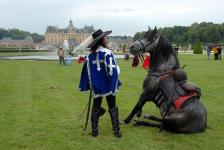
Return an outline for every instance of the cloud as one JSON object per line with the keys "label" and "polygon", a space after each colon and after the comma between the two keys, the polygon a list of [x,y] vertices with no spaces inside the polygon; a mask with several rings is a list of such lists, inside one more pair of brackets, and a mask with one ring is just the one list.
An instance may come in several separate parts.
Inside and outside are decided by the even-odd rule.
{"label": "cloud", "polygon": [[191,5],[184,5],[181,3],[169,3],[165,5],[161,5],[161,1],[160,3],[156,2],[144,1],[125,1],[120,1],[114,0],[112,1],[107,1],[106,4],[101,2],[97,3],[90,2],[88,5],[84,3],[77,6],[76,5],[71,9],[71,13],[79,15],[81,15],[84,17],[99,15],[104,16],[127,16],[132,15],[139,16],[143,15],[143,16],[147,15],[156,14],[160,13],[160,14],[181,13],[187,13],[193,11]]}
{"label": "cloud", "polygon": [[14,27],[34,32],[44,33],[47,25],[57,25],[61,28],[67,27],[70,17],[73,21],[75,26],[79,28],[83,27],[85,25],[94,25],[95,28],[101,28],[105,30],[112,29],[114,35],[132,35],[138,31],[146,30],[148,26],[155,26],[161,27],[179,25],[190,25],[194,22],[210,21],[217,22],[223,22],[222,14],[224,14],[224,1],[220,0],[169,0],[171,1],[163,0],[122,0],[70,0],[0,0],[1,7],[0,12],[1,27],[8,28]]}

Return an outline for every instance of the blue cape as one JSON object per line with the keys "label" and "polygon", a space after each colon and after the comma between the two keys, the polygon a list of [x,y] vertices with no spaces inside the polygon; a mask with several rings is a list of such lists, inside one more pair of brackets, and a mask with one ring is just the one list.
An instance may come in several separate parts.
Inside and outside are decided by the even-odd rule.
{"label": "blue cape", "polygon": [[107,49],[100,46],[95,53],[92,53],[88,55],[87,54],[87,58],[82,69],[81,77],[79,87],[81,91],[87,91],[92,87],[94,94],[94,98],[110,95],[116,95],[117,90],[121,83],[118,79],[118,74],[117,65],[115,61],[114,57],[110,50]]}

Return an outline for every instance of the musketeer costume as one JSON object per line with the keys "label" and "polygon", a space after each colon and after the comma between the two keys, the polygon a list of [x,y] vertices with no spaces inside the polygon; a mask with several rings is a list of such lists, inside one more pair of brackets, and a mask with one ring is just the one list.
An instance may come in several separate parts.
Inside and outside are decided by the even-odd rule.
{"label": "musketeer costume", "polygon": [[87,91],[92,87],[94,94],[94,98],[106,96],[110,95],[114,95],[115,96],[119,86],[121,85],[121,83],[118,79],[118,70],[119,70],[113,55],[111,51],[108,49],[101,46],[99,46],[96,51],[87,55],[86,60],[83,67],[81,75],[81,78],[80,82],[79,87],[81,91]]}

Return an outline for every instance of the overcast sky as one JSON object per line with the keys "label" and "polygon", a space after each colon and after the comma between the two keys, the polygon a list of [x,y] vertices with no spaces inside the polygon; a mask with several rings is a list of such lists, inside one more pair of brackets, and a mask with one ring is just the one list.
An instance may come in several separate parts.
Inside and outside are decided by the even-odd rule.
{"label": "overcast sky", "polygon": [[209,22],[220,23],[224,22],[224,0],[0,0],[0,28],[18,28],[26,31],[44,34],[48,25],[56,25],[60,28],[64,28],[68,26],[69,19],[72,19],[73,25],[77,28],[81,28],[86,25],[93,25],[95,29],[112,30],[114,35],[129,35],[133,36],[136,32],[147,30],[148,26],[153,27],[155,26],[160,27],[175,26],[173,25],[184,26],[189,26],[194,22]]}

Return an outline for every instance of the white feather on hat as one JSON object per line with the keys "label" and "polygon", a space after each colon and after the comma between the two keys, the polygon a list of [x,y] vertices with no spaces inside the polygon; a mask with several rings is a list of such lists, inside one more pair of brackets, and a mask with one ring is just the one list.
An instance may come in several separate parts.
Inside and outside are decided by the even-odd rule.
{"label": "white feather on hat", "polygon": [[74,52],[75,52],[88,49],[92,48],[92,46],[94,46],[97,42],[98,41],[104,37],[110,34],[111,32],[112,34],[112,31],[108,31],[104,32],[100,29],[94,32],[94,33],[89,36],[77,46],[74,50]]}
{"label": "white feather on hat", "polygon": [[93,40],[92,34],[89,36],[77,46],[74,50],[74,52],[81,51],[79,50],[84,50],[88,49],[88,46],[92,43],[94,39]]}

